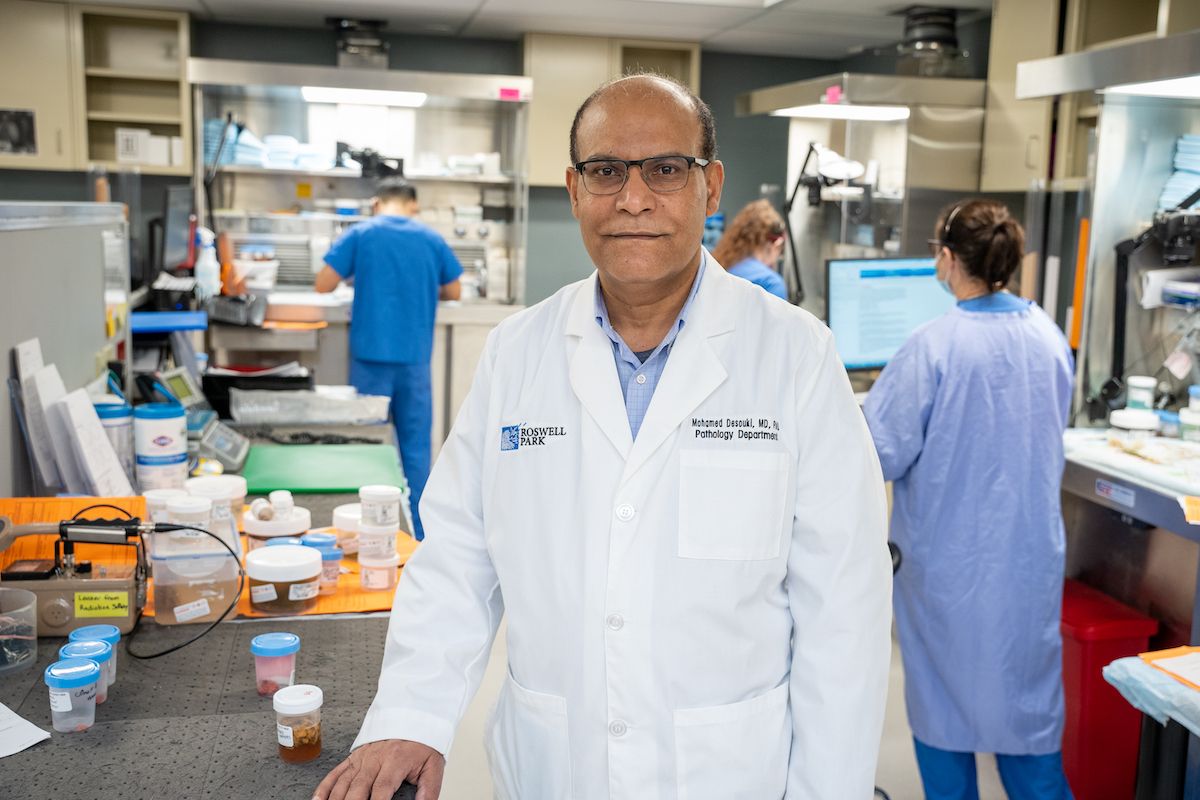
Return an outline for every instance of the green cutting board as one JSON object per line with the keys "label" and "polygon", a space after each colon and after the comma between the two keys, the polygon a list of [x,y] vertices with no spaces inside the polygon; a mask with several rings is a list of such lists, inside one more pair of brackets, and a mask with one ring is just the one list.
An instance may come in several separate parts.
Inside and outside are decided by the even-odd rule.
{"label": "green cutting board", "polygon": [[252,445],[242,471],[250,494],[264,494],[274,490],[284,489],[297,493],[356,493],[361,486],[373,484],[402,485],[403,478],[395,446],[380,444],[346,444],[342,445]]}

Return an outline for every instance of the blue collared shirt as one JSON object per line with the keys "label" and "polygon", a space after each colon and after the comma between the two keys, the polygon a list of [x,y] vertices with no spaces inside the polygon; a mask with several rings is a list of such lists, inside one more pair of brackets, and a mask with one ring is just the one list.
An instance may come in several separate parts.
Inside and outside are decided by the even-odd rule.
{"label": "blue collared shirt", "polygon": [[599,281],[597,279],[595,294],[595,319],[610,340],[632,435],[635,440],[665,366],[676,337],[684,325],[686,317],[698,292],[707,258],[704,253],[689,295],[679,314],[662,341],[643,361],[629,347],[611,325]]}

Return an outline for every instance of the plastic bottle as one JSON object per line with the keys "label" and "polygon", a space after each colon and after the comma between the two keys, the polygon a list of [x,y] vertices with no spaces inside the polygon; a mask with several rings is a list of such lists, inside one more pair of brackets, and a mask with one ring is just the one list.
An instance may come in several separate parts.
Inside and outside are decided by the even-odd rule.
{"label": "plastic bottle", "polygon": [[213,237],[211,232],[204,228],[197,230],[197,235],[200,252],[195,265],[194,274],[196,281],[196,294],[202,301],[219,294],[221,287],[221,269],[217,256]]}

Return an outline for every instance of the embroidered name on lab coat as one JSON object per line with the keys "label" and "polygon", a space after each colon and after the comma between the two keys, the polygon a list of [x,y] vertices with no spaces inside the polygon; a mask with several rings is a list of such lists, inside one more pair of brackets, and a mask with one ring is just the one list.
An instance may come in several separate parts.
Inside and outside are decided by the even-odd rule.
{"label": "embroidered name on lab coat", "polygon": [[695,439],[711,439],[724,441],[741,440],[764,440],[777,441],[779,437],[779,425],[777,420],[770,418],[736,418],[724,417],[712,418],[692,417],[691,422]]}
{"label": "embroidered name on lab coat", "polygon": [[565,436],[565,426],[532,426],[521,424],[520,425],[502,426],[500,430],[500,451],[513,451],[522,448],[545,446],[550,439]]}

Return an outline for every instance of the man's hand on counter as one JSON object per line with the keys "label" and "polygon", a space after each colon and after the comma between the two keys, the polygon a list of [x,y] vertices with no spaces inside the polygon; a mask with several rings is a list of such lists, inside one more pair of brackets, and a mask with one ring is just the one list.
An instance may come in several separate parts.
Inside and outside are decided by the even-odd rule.
{"label": "man's hand on counter", "polygon": [[356,749],[327,775],[315,791],[313,800],[392,800],[394,794],[406,780],[418,787],[416,800],[439,800],[446,759],[435,750],[418,742],[392,739],[370,743]]}

